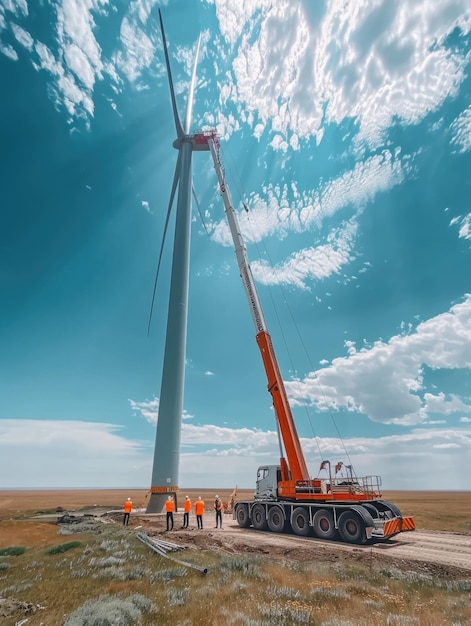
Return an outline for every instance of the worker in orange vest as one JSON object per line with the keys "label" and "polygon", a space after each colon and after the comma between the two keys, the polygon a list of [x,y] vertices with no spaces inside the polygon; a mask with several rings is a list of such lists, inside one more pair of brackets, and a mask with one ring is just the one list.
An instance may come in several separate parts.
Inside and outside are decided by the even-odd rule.
{"label": "worker in orange vest", "polygon": [[216,495],[213,507],[216,513],[216,524],[215,528],[218,528],[218,523],[219,525],[222,530],[222,513],[223,505],[221,500],[218,495]]}
{"label": "worker in orange vest", "polygon": [[201,495],[196,502],[195,505],[195,510],[197,521],[197,525],[198,529],[203,529],[203,520],[204,506],[204,502],[201,498]]}
{"label": "worker in orange vest", "polygon": [[129,522],[130,514],[132,510],[132,503],[131,498],[127,498],[127,500],[125,501],[123,509],[124,511],[123,525],[127,526]]}
{"label": "worker in orange vest", "polygon": [[174,524],[173,511],[174,513],[175,507],[174,500],[172,496],[168,496],[166,503],[166,514],[167,531],[172,530],[173,530]]}
{"label": "worker in orange vest", "polygon": [[185,498],[184,507],[183,528],[188,528],[189,524],[189,514],[191,510],[191,501],[188,495]]}

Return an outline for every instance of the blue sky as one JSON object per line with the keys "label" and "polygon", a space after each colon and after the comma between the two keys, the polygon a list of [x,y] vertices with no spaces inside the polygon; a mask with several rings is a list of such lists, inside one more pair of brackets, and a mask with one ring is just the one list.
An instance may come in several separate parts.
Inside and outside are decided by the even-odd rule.
{"label": "blue sky", "polygon": [[[172,237],[166,243],[150,336],[147,327],[155,271],[175,164],[174,131],[157,11],[162,9],[180,112],[183,119],[197,37],[203,33],[192,128],[217,128],[222,157],[261,298],[311,472],[316,476],[321,459],[344,460],[346,450],[359,475],[380,474],[385,489],[470,489],[467,473],[471,460],[471,8],[466,0],[313,2],[306,0],[137,0],[125,3],[105,0],[0,0],[1,157],[0,296],[0,488],[107,487],[150,487],[165,332]],[[270,399],[209,153],[194,154],[193,180],[205,224],[193,207],[187,354],[180,479],[182,487],[252,487],[257,465],[277,461],[278,448]]]}

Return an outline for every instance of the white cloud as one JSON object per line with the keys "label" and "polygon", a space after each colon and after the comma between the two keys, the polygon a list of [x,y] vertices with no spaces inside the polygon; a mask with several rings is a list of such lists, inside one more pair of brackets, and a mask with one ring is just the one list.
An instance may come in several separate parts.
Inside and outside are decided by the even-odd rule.
{"label": "white cloud", "polygon": [[[252,194],[248,202],[251,212],[240,211],[239,219],[244,239],[247,243],[260,241],[270,235],[276,235],[281,238],[290,232],[300,233],[313,228],[319,229],[326,218],[331,217],[341,210],[349,207],[358,213],[381,192],[387,191],[401,184],[412,169],[410,156],[401,156],[399,151],[393,154],[388,150],[356,164],[353,168],[313,190],[302,192],[294,181],[284,185],[269,184],[264,189],[264,194]],[[216,223],[210,224],[213,240],[227,246],[233,245],[226,219],[223,219]]]}
{"label": "white cloud", "polygon": [[69,68],[87,89],[91,91],[94,86],[96,77],[95,72],[86,55],[75,43],[73,43],[64,47],[64,57]]}
{"label": "white cloud", "polygon": [[17,53],[13,47],[9,44],[4,44],[0,43],[0,52],[12,60],[17,61],[19,57]]}
{"label": "white cloud", "polygon": [[450,310],[418,325],[414,333],[392,337],[388,342],[378,341],[371,347],[366,347],[357,351],[351,344],[348,357],[334,359],[330,366],[311,373],[303,380],[287,381],[287,390],[294,403],[300,404],[306,402],[315,406],[321,411],[342,409],[364,413],[374,421],[392,424],[414,424],[423,422],[427,416],[427,405],[432,407],[434,413],[448,413],[470,408],[453,395],[450,400],[429,394],[422,399],[420,394],[423,389],[423,366],[435,369],[471,368],[471,297],[469,294],[462,303],[453,306]]}
{"label": "white cloud", "polygon": [[459,225],[459,230],[458,234],[459,238],[462,238],[471,240],[471,213],[470,213],[463,217],[458,217],[451,220],[450,225]]}
{"label": "white cloud", "polygon": [[[159,398],[154,397],[152,400],[136,401],[129,399],[128,401],[135,415],[140,413],[151,425],[155,426],[158,420]],[[182,420],[189,420],[194,417],[184,409],[183,411]]]}
{"label": "white cloud", "polygon": [[143,70],[151,65],[155,60],[155,56],[156,44],[152,42],[142,26],[139,16],[139,9],[137,15],[132,9],[136,7],[131,6],[131,13],[123,19],[120,31],[120,37],[122,48],[116,52],[114,60],[120,71],[125,74],[128,80],[132,83],[139,79]]}
{"label": "white cloud", "polygon": [[357,223],[352,221],[341,228],[337,229],[331,233],[326,244],[311,248],[301,250],[293,254],[281,264],[271,267],[264,261],[256,261],[251,264],[254,277],[259,283],[270,285],[278,284],[293,285],[302,289],[306,288],[306,280],[321,280],[341,271],[342,267],[353,260],[352,245],[357,229]]}
{"label": "white cloud", "polygon": [[78,116],[84,117],[86,114],[93,115],[94,105],[90,95],[86,90],[79,87],[71,73],[66,71],[61,63],[57,61],[48,47],[41,42],[36,42],[34,48],[39,62],[33,61],[33,66],[38,70],[46,70],[53,78],[50,91],[55,96],[55,104],[58,109],[64,106],[71,117]]}
{"label": "white cloud", "polygon": [[136,401],[130,399],[128,400],[134,413],[140,413],[150,424],[155,425],[157,424],[158,411],[159,405],[159,398],[153,398],[152,400]]}
{"label": "white cloud", "polygon": [[[146,488],[150,486],[152,459],[152,448],[149,442],[127,440],[116,425],[75,421],[10,420],[0,420],[0,488]],[[305,438],[301,440],[312,476],[316,475],[320,463],[319,451],[332,462],[345,459],[345,447],[358,476],[382,474],[384,489],[468,489],[467,477],[461,468],[468,467],[471,459],[471,433],[469,429],[418,429],[408,434],[376,438],[355,438],[342,441],[327,438],[317,440]],[[192,426],[184,423],[182,431],[182,450],[180,462],[180,484],[185,487],[203,488],[218,487],[232,488],[237,484],[241,489],[255,486],[256,467],[264,463],[277,463],[279,452],[276,432],[250,429],[230,429],[212,425]]]}
{"label": "white cloud", "polygon": [[[308,230],[318,231],[326,219],[347,208],[355,215],[359,215],[367,204],[373,200],[377,194],[389,190],[403,182],[407,174],[412,171],[409,156],[402,157],[398,151],[395,155],[387,151],[356,164],[354,168],[327,183],[317,190],[301,192],[294,181],[287,185],[267,185],[263,194],[253,194],[249,201],[251,212],[241,211],[238,217],[245,242],[257,242],[270,235],[276,235],[282,239],[290,232],[299,233]],[[273,267],[265,260],[256,260],[251,263],[255,279],[264,284],[290,284],[304,289],[307,281],[323,279],[339,271],[356,257],[353,251],[357,230],[357,222],[353,218],[340,228],[332,230],[326,239],[326,243],[294,252],[282,263]],[[210,225],[213,240],[223,245],[233,245],[226,219]]]}
{"label": "white cloud", "polygon": [[149,214],[153,214],[150,208],[150,205],[148,201],[141,201],[141,205]]}
{"label": "white cloud", "polygon": [[424,393],[424,403],[425,401],[424,409],[427,414],[437,413],[443,415],[448,415],[459,412],[471,412],[471,406],[464,403],[455,394],[451,394],[449,399],[445,398],[445,393],[441,392],[436,395],[428,393]]}
{"label": "white cloud", "polygon": [[11,26],[12,31],[17,41],[30,52],[32,51],[34,43],[33,39],[29,33],[21,27],[17,25],[12,23]]}
{"label": "white cloud", "polygon": [[139,486],[150,473],[148,456],[150,447],[147,443],[129,440],[123,437],[118,426],[110,424],[73,421],[31,420],[2,419],[0,423],[0,464],[1,488],[101,487]]}
{"label": "white cloud", "polygon": [[97,76],[101,76],[101,72],[103,68],[101,57],[101,49],[94,35],[95,24],[93,13],[99,11],[108,4],[108,0],[63,0],[62,4],[57,7],[58,15],[57,28],[59,43],[65,48],[70,45],[74,49],[68,54],[72,55],[78,51],[81,53],[81,63],[85,58]]}
{"label": "white cloud", "polygon": [[[394,123],[417,124],[449,98],[454,96],[465,77],[466,55],[446,46],[446,39],[456,28],[467,34],[471,27],[471,12],[467,0],[447,0],[437,3],[432,0],[408,0],[399,4],[383,0],[373,3],[368,0],[346,3],[340,0],[327,3],[321,22],[307,27],[310,22],[304,3],[290,3],[286,0],[273,3],[263,0],[235,4],[232,0],[214,0],[222,34],[235,52],[231,75],[232,86],[228,91],[234,99],[255,113],[264,127],[269,119],[275,132],[286,139],[273,145],[283,150],[291,132],[298,137],[315,136],[318,142],[322,139],[324,126],[330,123],[340,124],[344,119],[356,119],[358,123],[358,140],[377,146],[383,141],[386,132]],[[260,137],[260,125],[255,133]]]}
{"label": "white cloud", "polygon": [[471,106],[470,106],[462,112],[454,121],[451,125],[450,128],[452,135],[450,142],[453,145],[455,145],[460,153],[471,151]]}
{"label": "white cloud", "polygon": [[24,16],[24,17],[28,16],[28,7],[27,0],[2,0],[2,4],[0,7],[0,12],[2,9],[12,13],[16,16]]}
{"label": "white cloud", "polygon": [[467,32],[470,26],[469,5],[465,2],[446,1],[439,4],[426,0],[418,3],[412,0],[399,4],[384,1],[373,4],[366,1],[347,4],[342,11],[340,2],[331,2],[322,24],[320,43],[316,52],[316,83],[321,82],[324,96],[328,101],[327,120],[338,122],[347,117],[356,117],[360,124],[360,137],[373,144],[381,140],[383,132],[392,125],[395,118],[406,124],[416,124],[430,112],[437,109],[446,98],[454,96],[464,78],[465,56],[457,54],[445,46],[446,37],[457,27]]}

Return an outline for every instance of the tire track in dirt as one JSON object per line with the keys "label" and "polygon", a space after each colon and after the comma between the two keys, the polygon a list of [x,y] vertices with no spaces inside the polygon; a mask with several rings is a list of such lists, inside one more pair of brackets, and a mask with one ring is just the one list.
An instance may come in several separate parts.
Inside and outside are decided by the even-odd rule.
{"label": "tire track in dirt", "polygon": [[386,552],[393,557],[457,567],[471,571],[471,536],[437,532],[416,531],[399,536],[396,541],[392,540],[388,543],[372,546],[375,553]]}
{"label": "tire track in dirt", "polygon": [[317,545],[324,553],[330,552],[334,554],[340,551],[358,555],[362,553],[366,556],[372,553],[380,557],[385,556],[393,558],[458,568],[464,570],[471,571],[471,535],[463,535],[450,533],[418,531],[403,533],[389,540],[361,546],[343,543],[338,541],[326,541],[310,537],[306,538],[288,534],[279,534],[251,529],[241,529],[233,522],[225,525],[225,530],[221,533],[217,532],[217,538],[227,548],[234,548],[244,544],[260,550],[268,554],[278,548],[306,547],[311,544],[313,551]]}

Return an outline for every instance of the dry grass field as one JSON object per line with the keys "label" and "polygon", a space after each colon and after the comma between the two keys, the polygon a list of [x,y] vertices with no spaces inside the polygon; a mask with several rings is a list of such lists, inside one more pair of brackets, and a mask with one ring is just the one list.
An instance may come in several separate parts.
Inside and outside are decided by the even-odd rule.
{"label": "dry grass field", "polygon": [[471,492],[455,491],[446,492],[438,491],[390,491],[383,494],[383,498],[396,504],[404,515],[413,515],[416,523],[416,528],[426,530],[463,533],[471,534]]}
{"label": "dry grass field", "polygon": [[[0,491],[0,519],[11,517],[17,518],[39,511],[54,511],[58,506],[68,511],[96,505],[120,508],[127,497],[131,497],[135,508],[145,507],[147,495],[147,490],[51,490],[47,491],[23,490],[21,491]],[[418,529],[450,532],[471,533],[471,492],[453,491],[449,492],[437,491],[388,491],[383,494],[384,499],[391,501],[399,507],[404,515],[413,515]],[[215,488],[210,490],[184,489],[179,493],[179,501],[183,502],[184,495],[188,494],[194,501],[200,494],[206,502],[210,502],[216,493],[226,502],[232,490]],[[253,490],[242,489],[237,492],[237,500],[252,499]]]}
{"label": "dry grass field", "polygon": [[[283,543],[279,535],[265,534],[260,544],[249,531],[230,530],[225,516],[224,531],[215,531],[211,502],[217,492],[226,502],[232,490],[213,489],[209,490],[182,490],[179,495],[179,505],[187,493],[194,501],[200,494],[209,507],[204,532],[180,530],[180,517],[176,516],[176,527],[174,533],[164,533],[164,517],[149,521],[133,512],[130,527],[122,528],[119,515],[108,515],[100,522],[91,521],[60,528],[54,523],[28,519],[32,514],[87,509],[121,509],[125,499],[131,496],[135,508],[145,507],[146,490],[44,491],[0,491],[0,625],[5,626],[94,626],[225,624],[239,626],[309,624],[323,626],[372,626],[388,624],[396,626],[464,626],[471,623],[471,573],[454,568],[391,558],[388,552],[378,555],[368,551],[335,552],[318,543],[297,544],[297,538],[290,538],[291,543]],[[451,532],[471,536],[471,492],[387,492],[383,497],[398,505],[404,514],[415,516],[417,529]],[[156,537],[177,543],[186,549],[169,558],[160,557],[135,538],[139,528]],[[238,490],[237,499],[251,499],[253,490]],[[207,576],[181,562],[209,568]],[[232,541],[223,541],[224,535],[216,533],[234,533]]]}

